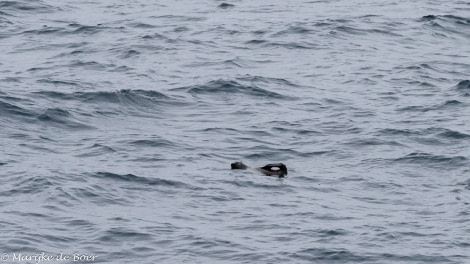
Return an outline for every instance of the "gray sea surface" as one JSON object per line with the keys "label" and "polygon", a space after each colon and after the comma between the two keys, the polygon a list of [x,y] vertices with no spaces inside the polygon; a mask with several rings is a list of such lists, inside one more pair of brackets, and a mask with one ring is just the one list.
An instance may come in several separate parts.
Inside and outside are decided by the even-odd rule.
{"label": "gray sea surface", "polygon": [[[21,0],[0,2],[0,260],[7,263],[93,263],[470,263],[470,1],[274,0],[269,1],[167,0],[106,0]],[[230,163],[240,161],[254,167],[276,162],[286,163],[289,174],[284,178],[264,176],[251,171],[230,170]]]}

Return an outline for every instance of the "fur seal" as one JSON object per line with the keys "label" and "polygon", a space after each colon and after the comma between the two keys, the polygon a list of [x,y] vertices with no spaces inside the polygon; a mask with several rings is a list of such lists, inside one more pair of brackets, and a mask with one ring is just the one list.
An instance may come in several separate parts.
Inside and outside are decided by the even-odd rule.
{"label": "fur seal", "polygon": [[243,170],[252,169],[262,173],[269,176],[274,176],[283,177],[287,174],[288,174],[286,165],[282,163],[280,163],[268,164],[262,167],[255,168],[251,168],[245,165],[244,163],[240,162],[235,162],[231,164],[231,169],[245,169]]}

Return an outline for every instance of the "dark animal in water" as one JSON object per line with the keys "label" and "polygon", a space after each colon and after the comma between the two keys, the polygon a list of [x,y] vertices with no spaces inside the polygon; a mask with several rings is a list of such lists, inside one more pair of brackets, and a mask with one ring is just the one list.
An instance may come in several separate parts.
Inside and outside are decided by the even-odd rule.
{"label": "dark animal in water", "polygon": [[258,171],[266,175],[271,176],[275,176],[284,177],[287,173],[287,168],[285,164],[281,163],[268,164],[262,167],[255,168],[251,168],[245,165],[244,163],[240,162],[236,162],[231,164],[231,169],[245,169],[243,170],[252,169]]}

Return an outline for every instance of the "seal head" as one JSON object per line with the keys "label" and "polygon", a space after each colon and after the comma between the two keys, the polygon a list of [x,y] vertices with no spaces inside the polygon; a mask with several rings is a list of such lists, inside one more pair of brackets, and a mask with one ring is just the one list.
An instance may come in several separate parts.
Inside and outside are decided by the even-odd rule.
{"label": "seal head", "polygon": [[244,164],[241,162],[235,162],[231,164],[231,169],[247,169],[248,167]]}

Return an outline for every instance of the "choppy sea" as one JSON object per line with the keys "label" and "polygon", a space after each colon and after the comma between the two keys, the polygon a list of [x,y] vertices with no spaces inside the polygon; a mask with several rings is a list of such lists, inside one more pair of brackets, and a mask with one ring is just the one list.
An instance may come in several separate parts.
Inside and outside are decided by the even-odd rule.
{"label": "choppy sea", "polygon": [[[189,0],[133,1],[21,0],[0,2],[0,261],[11,263],[470,263],[470,1],[334,0],[291,0],[247,1]],[[230,170],[230,162],[241,161],[253,167],[280,162],[286,163],[289,173],[285,178],[263,176],[252,171]]]}

